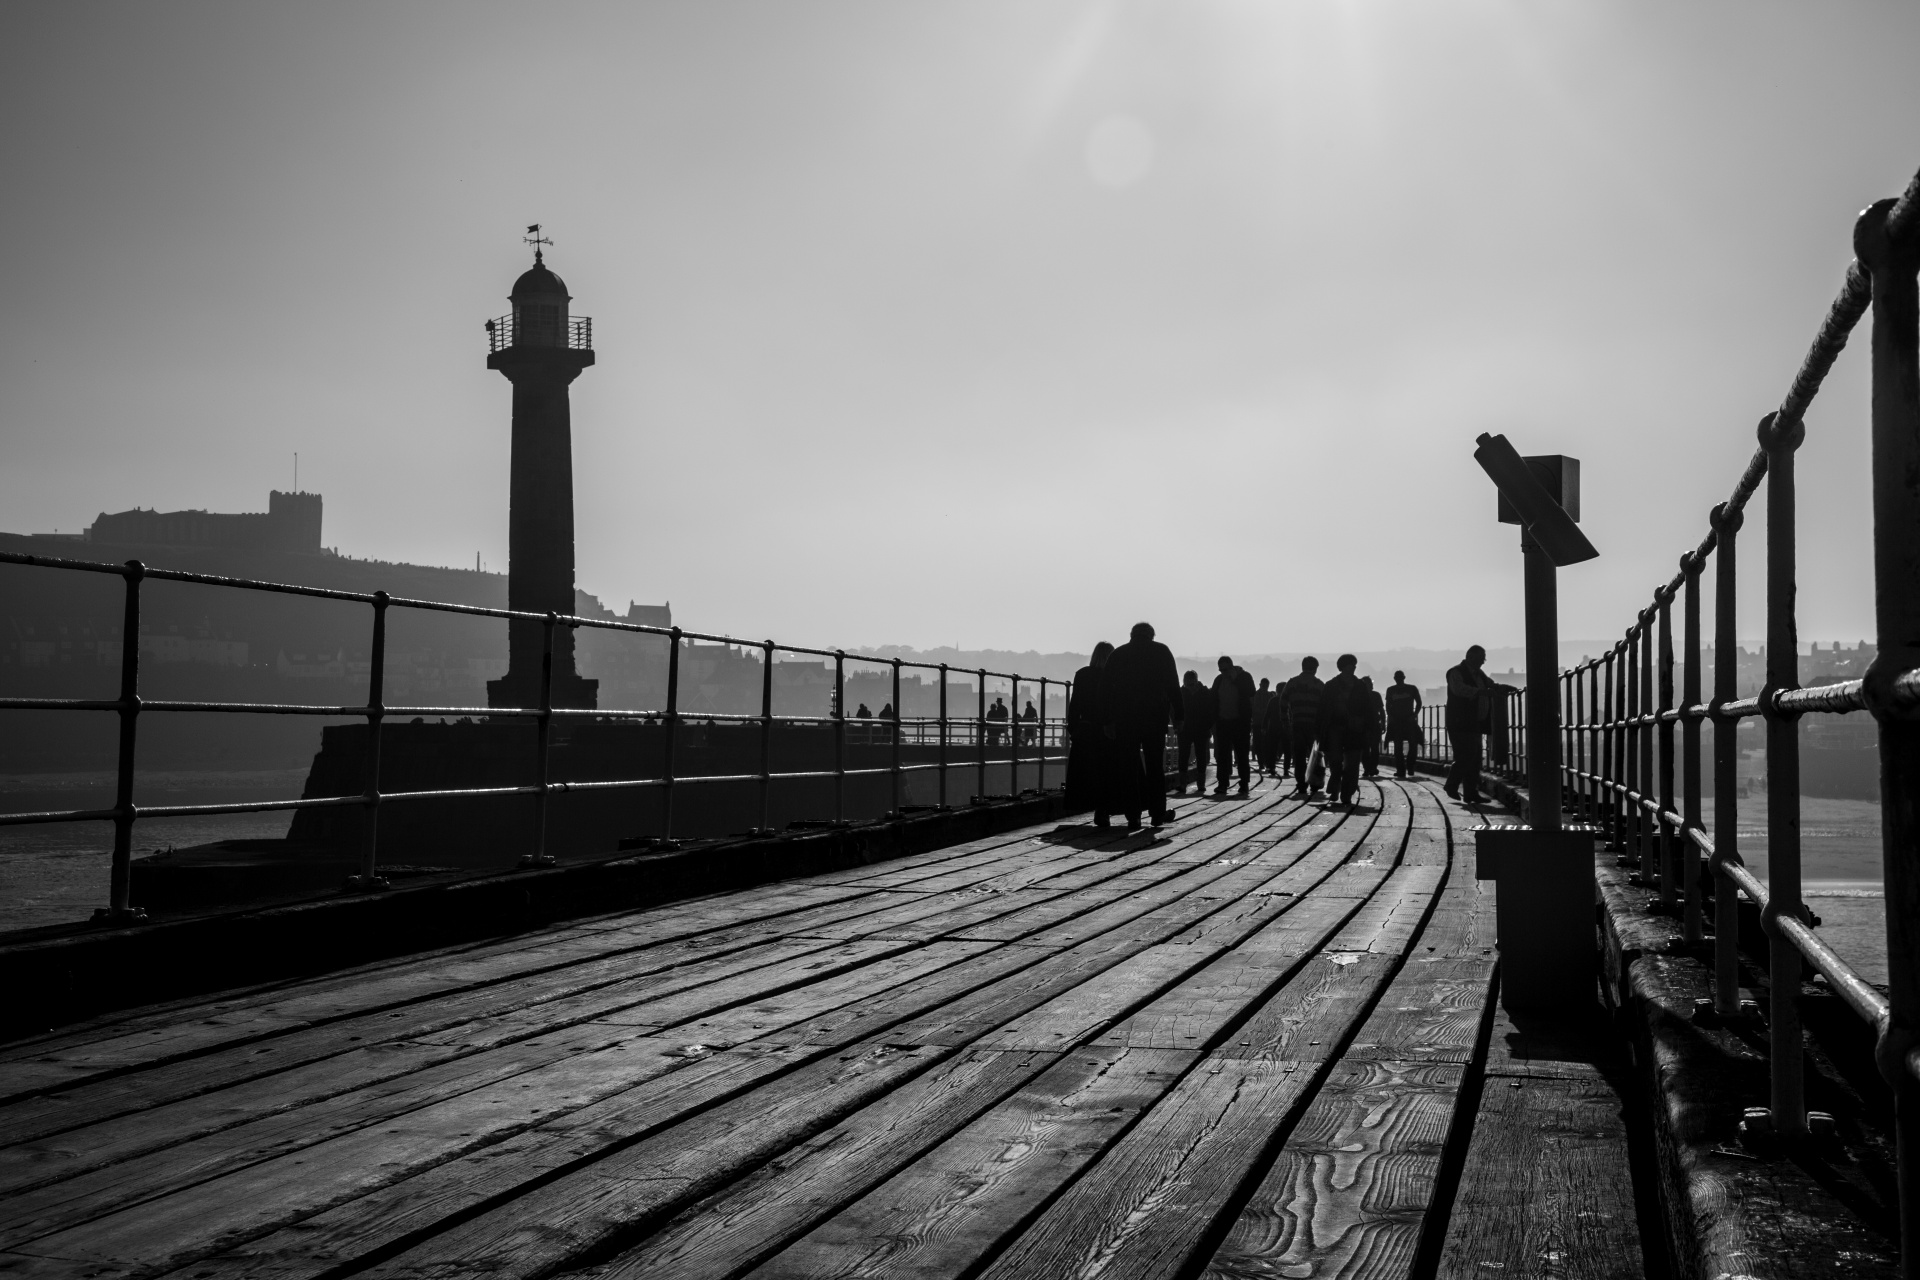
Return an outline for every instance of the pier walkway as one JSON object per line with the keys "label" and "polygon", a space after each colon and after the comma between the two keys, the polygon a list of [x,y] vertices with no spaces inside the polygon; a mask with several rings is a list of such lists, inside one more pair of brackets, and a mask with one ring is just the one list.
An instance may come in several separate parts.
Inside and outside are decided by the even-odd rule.
{"label": "pier walkway", "polygon": [[582,922],[242,994],[131,1012],[0,1049],[0,1274],[27,1276],[319,1277],[340,1276],[870,1277],[1627,1276],[1644,1273],[1617,1064],[1532,1039],[1497,1010],[1492,886],[1473,879],[1470,813],[1427,782],[1363,783],[1360,812],[1323,811],[1263,782],[1248,799],[1185,800],[1174,825],[1130,837],[1080,826],[1032,828],[863,868]]}

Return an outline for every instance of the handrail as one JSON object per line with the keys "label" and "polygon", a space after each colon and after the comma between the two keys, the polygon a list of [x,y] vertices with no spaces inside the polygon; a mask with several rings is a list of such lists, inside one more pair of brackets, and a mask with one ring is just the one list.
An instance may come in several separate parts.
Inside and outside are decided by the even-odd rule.
{"label": "handrail", "polygon": [[[1768,944],[1771,1125],[1790,1140],[1808,1135],[1799,998],[1802,966],[1811,966],[1876,1034],[1876,1060],[1895,1096],[1903,1275],[1920,1280],[1920,1172],[1905,1165],[1920,1156],[1920,816],[1911,798],[1920,793],[1920,490],[1911,480],[1920,463],[1920,172],[1899,198],[1870,205],[1854,226],[1855,257],[1782,401],[1758,424],[1758,443],[1726,501],[1712,508],[1706,534],[1609,652],[1556,675],[1566,804],[1605,833],[1608,843],[1682,920],[1690,944],[1707,940],[1702,862],[1712,881],[1713,1014],[1740,1016],[1737,898],[1755,903]],[[1795,454],[1805,439],[1804,417],[1858,322],[1872,310],[1871,418],[1878,655],[1865,677],[1808,687],[1799,684],[1796,618]],[[1889,984],[1883,995],[1820,936],[1801,897],[1799,727],[1805,715],[1859,713],[1873,716],[1879,736]],[[1765,480],[1767,486],[1765,570],[1767,594],[1766,681],[1757,696],[1738,697],[1735,553],[1744,510]],[[1762,884],[1738,851],[1737,722],[1754,716],[1766,723],[1769,882]],[[1497,705],[1505,720],[1492,740],[1497,770],[1523,771],[1526,740],[1523,703],[1511,696]],[[1713,693],[1702,689],[1700,579],[1711,560],[1714,570]],[[1701,727],[1713,723],[1713,838],[1704,830]],[[1679,603],[1686,637],[1675,647],[1670,620]],[[1684,672],[1684,693],[1673,697],[1675,665]]]}
{"label": "handrail", "polygon": [[[0,564],[120,577],[124,583],[120,695],[115,698],[0,697],[0,711],[112,712],[121,725],[113,807],[0,814],[0,827],[107,820],[115,827],[108,905],[94,914],[98,920],[129,921],[145,918],[131,900],[132,829],[142,819],[362,806],[369,817],[355,886],[368,890],[386,887],[379,873],[378,812],[392,802],[534,795],[539,803],[535,839],[523,862],[548,865],[546,810],[551,796],[592,791],[659,788],[664,794],[662,838],[673,837],[672,795],[678,787],[758,783],[760,831],[767,830],[771,787],[776,780],[833,779],[833,821],[843,821],[846,778],[892,776],[892,812],[903,809],[907,775],[937,770],[940,807],[947,807],[949,770],[968,766],[948,756],[951,743],[975,747],[976,798],[989,798],[988,765],[1007,765],[1010,795],[1021,795],[1021,766],[1031,763],[1038,789],[1046,791],[1048,767],[1064,760],[1066,715],[1049,715],[1056,693],[1070,709],[1071,686],[1058,678],[882,657],[624,621],[481,606],[150,567],[138,561],[116,564],[0,551]],[[143,585],[148,579],[338,601],[370,607],[373,621],[366,704],[328,705],[142,698],[140,616]],[[138,805],[133,802],[138,718],[148,713],[202,713],[363,718],[369,726],[368,785],[362,794],[199,805]],[[539,707],[391,706],[383,701],[387,615],[393,608],[541,624],[545,639]],[[538,732],[537,781],[521,785],[382,792],[377,763],[384,723],[397,716],[472,717],[533,722]],[[653,709],[564,708],[552,706],[554,638],[562,627],[658,637],[667,641],[667,706]],[[551,725],[569,721],[636,722],[664,725],[666,742],[659,775],[586,781],[550,779]],[[689,710],[679,705],[681,648],[694,641],[756,650],[764,665],[759,713]],[[744,774],[680,774],[675,767],[675,730],[702,723],[759,727],[760,769]],[[835,676],[829,709],[825,714],[775,714],[773,671],[777,654],[829,658]],[[771,731],[780,724],[823,726],[833,730],[833,769],[773,769]],[[890,671],[894,715],[865,718],[847,714],[845,669],[849,661]],[[937,716],[901,715],[901,671],[937,672],[940,710]],[[956,673],[977,679],[978,715],[958,718],[947,715],[949,678]],[[889,747],[887,765],[849,767],[845,756],[847,746]],[[989,713],[987,682],[1008,682],[1010,703],[1004,719]],[[900,750],[907,744],[939,747],[938,761],[908,763]],[[1021,719],[1021,689],[1037,695],[1036,720]]]}

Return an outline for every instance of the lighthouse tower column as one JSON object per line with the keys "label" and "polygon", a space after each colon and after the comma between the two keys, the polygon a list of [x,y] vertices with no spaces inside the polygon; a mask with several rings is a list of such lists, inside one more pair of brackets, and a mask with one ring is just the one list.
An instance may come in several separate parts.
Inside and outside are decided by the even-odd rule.
{"label": "lighthouse tower column", "polygon": [[[487,324],[492,346],[487,367],[500,371],[513,384],[509,534],[508,606],[511,610],[569,615],[575,612],[574,533],[569,384],[594,361],[590,319],[569,317],[566,285],[544,265],[538,246],[534,266],[518,278],[510,295],[512,313]],[[509,669],[504,677],[487,683],[490,707],[539,707],[545,637],[542,623],[516,620],[509,623]],[[573,631],[560,627],[553,638],[552,706],[595,708],[598,682],[577,675]]]}

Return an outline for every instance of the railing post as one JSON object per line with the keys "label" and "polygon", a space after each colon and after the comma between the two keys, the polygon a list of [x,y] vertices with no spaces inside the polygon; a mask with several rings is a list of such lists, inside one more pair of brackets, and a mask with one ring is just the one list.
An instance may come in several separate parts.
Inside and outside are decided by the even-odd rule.
{"label": "railing post", "polygon": [[1640,662],[1639,679],[1639,710],[1642,723],[1639,728],[1639,773],[1635,786],[1642,799],[1638,807],[1641,820],[1641,853],[1643,869],[1651,857],[1656,880],[1664,894],[1667,879],[1659,836],[1659,824],[1649,816],[1646,801],[1656,796],[1656,733],[1650,719],[1655,709],[1656,689],[1654,677],[1656,604],[1643,611],[1638,653]]}
{"label": "railing post", "polygon": [[537,719],[538,785],[535,847],[530,857],[523,865],[552,865],[553,860],[547,851],[547,831],[549,806],[553,655],[557,617],[556,612],[548,611],[544,623],[540,705]]}
{"label": "railing post", "polygon": [[1622,736],[1623,749],[1621,782],[1623,789],[1621,795],[1627,851],[1633,866],[1640,869],[1644,880],[1644,843],[1642,839],[1642,811],[1630,795],[1639,791],[1640,734],[1634,722],[1642,708],[1639,675],[1640,636],[1637,626],[1627,632],[1623,671]]}
{"label": "railing post", "polygon": [[1682,814],[1685,824],[1675,844],[1682,868],[1684,938],[1690,943],[1699,943],[1704,938],[1699,852],[1692,839],[1692,832],[1702,831],[1701,720],[1696,710],[1702,702],[1701,649],[1701,623],[1699,589],[1701,561],[1697,553],[1689,552],[1679,562],[1684,576],[1683,615],[1683,669],[1681,701],[1687,712],[1682,725]]}
{"label": "railing post", "polygon": [[1920,1089],[1906,1063],[1909,1050],[1920,1037],[1920,752],[1920,720],[1893,700],[1893,682],[1920,665],[1920,470],[1920,300],[1916,296],[1916,249],[1911,229],[1894,238],[1887,227],[1888,201],[1869,207],[1855,228],[1855,249],[1872,278],[1872,435],[1877,655],[1866,677],[1867,704],[1878,722],[1881,769],[1883,866],[1891,1024],[1877,1049],[1879,1067],[1894,1092],[1903,1275],[1920,1278],[1920,1109]]}
{"label": "railing post", "polygon": [[1665,815],[1675,810],[1675,737],[1673,721],[1668,718],[1675,709],[1674,669],[1675,665],[1672,620],[1673,591],[1664,585],[1656,595],[1658,629],[1657,642],[1657,679],[1658,713],[1656,763],[1659,813],[1654,828],[1660,859],[1660,900],[1664,910],[1672,910],[1681,903],[1681,872],[1677,834]]}
{"label": "railing post", "polygon": [[1797,687],[1795,451],[1804,438],[1803,422],[1782,423],[1771,413],[1762,421],[1757,435],[1767,454],[1767,680],[1762,700],[1767,736],[1769,902],[1762,921],[1769,940],[1770,1039],[1772,1123],[1775,1134],[1790,1138],[1806,1134],[1802,1033],[1798,1001],[1802,965],[1799,950],[1775,926],[1780,915],[1804,916],[1801,894],[1798,714],[1777,707],[1777,695]]}
{"label": "railing post", "polygon": [[901,660],[895,657],[891,664],[891,673],[893,720],[888,730],[891,736],[892,749],[891,753],[892,811],[896,818],[900,816],[904,805],[902,793],[902,730],[904,723],[901,700]]}
{"label": "railing post", "polygon": [[1011,678],[1011,690],[1009,702],[1007,729],[1010,769],[1010,798],[1017,798],[1021,790],[1018,777],[1019,757],[1019,677],[1016,672]]}
{"label": "railing post", "polygon": [[988,756],[986,731],[987,721],[986,682],[987,672],[982,668],[978,673],[978,697],[977,718],[974,728],[977,751],[977,771],[976,798],[983,801],[987,798],[987,778]]}
{"label": "railing post", "polygon": [[1604,793],[1599,779],[1604,776],[1605,768],[1602,748],[1604,731],[1600,728],[1601,662],[1597,657],[1589,662],[1587,668],[1586,715],[1589,726],[1586,736],[1586,769],[1589,775],[1587,790],[1588,801],[1587,821],[1601,825],[1604,841],[1611,846],[1611,832],[1605,826]]}
{"label": "railing post", "polygon": [[1600,796],[1601,816],[1608,848],[1617,854],[1625,854],[1620,825],[1617,794],[1612,787],[1618,776],[1617,760],[1618,738],[1615,713],[1618,670],[1618,645],[1601,656],[1604,669],[1601,694],[1601,742],[1598,772],[1603,780]]}
{"label": "railing post", "polygon": [[378,835],[381,797],[380,775],[384,714],[384,667],[388,594],[384,590],[374,593],[367,715],[368,739],[365,791],[365,811],[366,829],[361,868],[356,887],[366,890],[386,888],[388,883],[378,875]]}
{"label": "railing post", "polygon": [[1739,863],[1738,816],[1738,719],[1723,715],[1720,708],[1738,698],[1737,585],[1736,537],[1744,519],[1742,512],[1721,504],[1714,509],[1713,521],[1716,537],[1715,695],[1713,705],[1715,716],[1715,821],[1714,826],[1715,1012],[1730,1017],[1740,1012],[1738,945],[1738,890],[1723,868]]}
{"label": "railing post", "polygon": [[948,664],[940,663],[939,669],[938,714],[938,803],[943,810],[950,807],[948,791],[948,775],[949,761]]}
{"label": "railing post", "polygon": [[1047,732],[1047,709],[1048,679],[1043,676],[1039,682],[1039,695],[1037,732],[1037,778],[1036,789],[1043,794],[1046,790],[1045,777],[1048,753]]}
{"label": "railing post", "polygon": [[681,630],[678,626],[671,628],[668,669],[667,703],[663,719],[663,745],[662,778],[663,807],[662,838],[668,840],[672,839],[675,781],[675,749],[679,716],[678,706]]}
{"label": "railing post", "polygon": [[759,803],[760,815],[758,828],[763,835],[771,832],[770,809],[771,771],[771,754],[773,727],[773,671],[775,644],[770,640],[763,642],[763,677],[762,681]]}
{"label": "railing post", "polygon": [[1578,671],[1571,669],[1560,677],[1559,685],[1561,720],[1561,778],[1563,805],[1579,819],[1581,808],[1581,787],[1576,785],[1580,762],[1580,735],[1573,726],[1579,723],[1579,698]]}
{"label": "railing post", "polygon": [[141,703],[139,696],[139,654],[141,603],[141,584],[146,570],[140,560],[126,561],[122,632],[121,678],[119,698],[114,843],[110,866],[109,905],[94,912],[93,920],[102,923],[120,923],[144,918],[144,913],[130,904],[132,831],[136,816],[134,793],[138,717]]}
{"label": "railing post", "polygon": [[837,824],[845,821],[845,755],[847,720],[845,704],[844,651],[836,650],[834,664],[834,808],[833,819]]}

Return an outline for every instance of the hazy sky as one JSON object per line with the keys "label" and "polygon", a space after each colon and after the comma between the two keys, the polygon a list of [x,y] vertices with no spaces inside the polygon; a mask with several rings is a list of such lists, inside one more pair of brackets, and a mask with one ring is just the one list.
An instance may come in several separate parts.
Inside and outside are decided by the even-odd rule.
{"label": "hazy sky", "polygon": [[[671,600],[681,624],[813,643],[1081,648],[1145,615],[1181,653],[1518,641],[1518,546],[1470,452],[1480,430],[1583,459],[1585,525],[1603,558],[1562,574],[1564,634],[1617,636],[1729,489],[1843,275],[1854,214],[1920,165],[1920,8],[1910,4],[1279,0],[475,4],[14,4],[0,48],[0,449],[0,529],[78,530],[103,509],[257,510],[292,474],[326,496],[327,541],[354,556],[504,566],[510,387],[486,368],[482,327],[527,261],[521,227],[542,221],[600,358],[573,388],[580,584],[611,602]],[[1864,361],[1854,349],[1838,365],[1802,450],[1802,638],[1871,638]],[[1760,632],[1758,535],[1748,556],[1749,634]]]}

